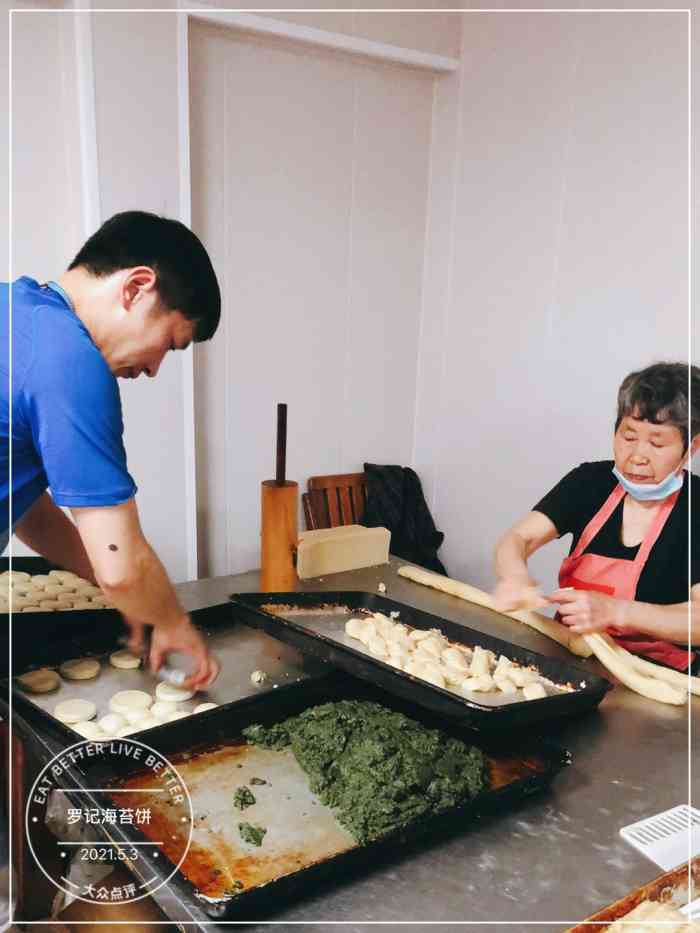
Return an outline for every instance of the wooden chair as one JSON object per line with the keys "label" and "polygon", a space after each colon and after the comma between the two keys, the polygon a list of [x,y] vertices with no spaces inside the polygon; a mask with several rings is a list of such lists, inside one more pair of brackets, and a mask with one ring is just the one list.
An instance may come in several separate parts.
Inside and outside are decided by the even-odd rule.
{"label": "wooden chair", "polygon": [[308,492],[302,495],[302,499],[307,530],[313,530],[360,523],[365,511],[367,495],[367,482],[365,473],[354,473],[311,477],[308,481]]}

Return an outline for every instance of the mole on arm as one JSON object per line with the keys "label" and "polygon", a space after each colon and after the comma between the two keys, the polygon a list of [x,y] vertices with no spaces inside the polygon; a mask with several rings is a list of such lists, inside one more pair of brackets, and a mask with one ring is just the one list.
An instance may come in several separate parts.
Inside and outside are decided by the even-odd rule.
{"label": "mole on arm", "polygon": [[111,545],[108,545],[109,550],[113,551],[117,551],[118,549],[117,545],[113,544],[109,544]]}

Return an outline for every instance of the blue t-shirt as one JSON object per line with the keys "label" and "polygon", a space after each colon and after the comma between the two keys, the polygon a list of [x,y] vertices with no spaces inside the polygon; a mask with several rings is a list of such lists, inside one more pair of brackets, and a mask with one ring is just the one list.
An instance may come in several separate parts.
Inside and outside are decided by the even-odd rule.
{"label": "blue t-shirt", "polygon": [[137,489],[127,469],[120,396],[117,381],[88,332],[62,293],[24,276],[12,284],[12,381],[9,372],[9,283],[0,283],[0,531],[9,527],[9,415],[12,411],[12,522],[16,522],[48,487],[57,505],[72,507],[111,506],[130,500]]}

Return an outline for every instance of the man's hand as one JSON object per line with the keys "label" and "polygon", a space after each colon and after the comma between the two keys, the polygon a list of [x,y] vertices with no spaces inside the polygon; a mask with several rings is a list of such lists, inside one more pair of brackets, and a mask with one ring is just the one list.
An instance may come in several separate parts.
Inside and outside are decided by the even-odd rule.
{"label": "man's hand", "polygon": [[510,612],[522,609],[533,609],[549,605],[539,590],[537,582],[528,577],[510,577],[499,581],[493,593],[494,604],[496,609],[503,612]]}
{"label": "man's hand", "polygon": [[217,678],[220,668],[218,662],[208,649],[204,638],[194,626],[187,615],[183,615],[176,623],[162,624],[153,629],[149,661],[152,672],[157,672],[164,662],[166,655],[172,652],[179,652],[187,655],[194,660],[194,673],[182,684],[185,688],[198,690],[207,688]]}
{"label": "man's hand", "polygon": [[588,634],[607,630],[610,626],[624,631],[626,624],[627,610],[630,604],[626,601],[593,591],[566,588],[557,590],[548,597],[549,602],[558,605],[561,621],[578,634]]}

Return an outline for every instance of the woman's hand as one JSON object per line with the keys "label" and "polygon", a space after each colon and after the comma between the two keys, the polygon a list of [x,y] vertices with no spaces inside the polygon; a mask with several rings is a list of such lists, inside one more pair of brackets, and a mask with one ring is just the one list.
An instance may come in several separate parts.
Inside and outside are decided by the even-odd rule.
{"label": "woman's hand", "polygon": [[521,609],[532,609],[547,606],[548,602],[539,590],[537,582],[528,577],[512,577],[501,579],[498,583],[493,593],[494,606],[498,611],[509,612]]}
{"label": "woman's hand", "polygon": [[569,588],[555,590],[548,598],[549,602],[557,605],[561,621],[578,634],[588,634],[604,631],[611,626],[624,631],[629,603],[611,596],[594,591]]}

